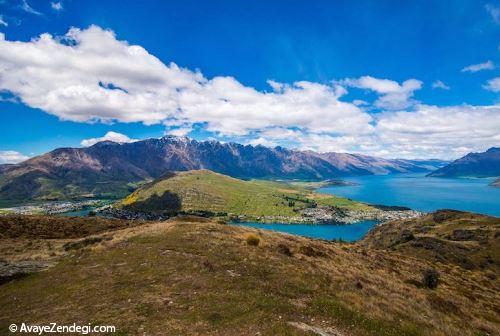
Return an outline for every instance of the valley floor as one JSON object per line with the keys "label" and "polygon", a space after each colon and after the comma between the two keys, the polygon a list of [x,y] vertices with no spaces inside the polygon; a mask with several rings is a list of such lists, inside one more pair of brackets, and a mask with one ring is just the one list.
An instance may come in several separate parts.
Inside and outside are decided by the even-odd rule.
{"label": "valley floor", "polygon": [[[185,217],[168,221],[138,225],[133,222],[96,224],[91,232],[83,232],[78,224],[72,227],[73,236],[65,237],[65,225],[55,226],[56,235],[48,238],[37,238],[14,231],[1,237],[0,255],[8,265],[27,259],[45,261],[51,264],[46,270],[19,278],[0,285],[0,329],[3,334],[10,323],[33,323],[86,324],[115,325],[119,331],[113,335],[487,335],[500,334],[498,278],[480,270],[467,270],[453,264],[445,264],[404,256],[396,252],[368,248],[358,244],[341,244],[270,232],[218,224],[203,218]],[[421,284],[422,272],[434,267],[440,273],[440,285],[435,289],[426,288]]]}

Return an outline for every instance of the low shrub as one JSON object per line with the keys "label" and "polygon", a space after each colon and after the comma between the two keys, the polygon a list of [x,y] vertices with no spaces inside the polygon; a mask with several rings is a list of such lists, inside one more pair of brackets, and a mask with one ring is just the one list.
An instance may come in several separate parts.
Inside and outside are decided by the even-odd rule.
{"label": "low shrub", "polygon": [[422,282],[424,286],[430,289],[434,289],[437,288],[439,281],[439,273],[437,270],[433,269],[428,269],[423,272],[422,277]]}
{"label": "low shrub", "polygon": [[300,250],[300,253],[310,257],[325,257],[326,255],[325,253],[316,249],[309,245],[305,246],[301,246],[299,250]]}
{"label": "low shrub", "polygon": [[248,245],[253,246],[258,246],[260,242],[260,238],[253,234],[248,234],[245,239]]}
{"label": "low shrub", "polygon": [[280,243],[277,247],[279,253],[283,254],[287,256],[291,256],[293,255],[289,247],[286,245],[282,243]]}
{"label": "low shrub", "polygon": [[210,272],[214,272],[215,270],[215,269],[212,263],[211,263],[207,260],[206,259],[203,263],[203,266]]}

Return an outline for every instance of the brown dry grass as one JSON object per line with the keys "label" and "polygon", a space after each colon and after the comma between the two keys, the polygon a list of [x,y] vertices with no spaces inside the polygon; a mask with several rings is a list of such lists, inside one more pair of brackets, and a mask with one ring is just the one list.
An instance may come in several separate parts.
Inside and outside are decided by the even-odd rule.
{"label": "brown dry grass", "polygon": [[[489,335],[500,334],[498,281],[481,270],[465,270],[457,265],[436,263],[381,250],[367,248],[357,245],[331,243],[294,236],[194,220],[188,218],[113,231],[113,239],[65,255],[58,264],[48,270],[0,286],[0,329],[16,322],[47,322],[116,324],[121,335],[254,335],[304,335],[305,332],[290,325],[289,321],[305,323],[316,328],[339,330],[344,335]],[[441,275],[438,289],[432,290],[417,286],[422,270],[435,267]],[[262,243],[257,246],[249,246],[244,237],[249,234],[260,237]]]}
{"label": "brown dry grass", "polygon": [[455,264],[467,269],[480,269],[496,273],[500,272],[500,218],[452,210],[441,210],[423,217],[407,220],[400,220],[380,225],[370,232],[359,244],[369,249],[382,249],[394,251],[406,256],[412,256],[445,264]]}
{"label": "brown dry grass", "polygon": [[56,239],[79,238],[98,233],[107,231],[120,229],[144,224],[144,222],[138,221],[130,221],[97,217],[73,217],[55,216],[33,215],[7,215],[5,216],[0,216],[0,239],[5,238],[23,238],[46,239]]}

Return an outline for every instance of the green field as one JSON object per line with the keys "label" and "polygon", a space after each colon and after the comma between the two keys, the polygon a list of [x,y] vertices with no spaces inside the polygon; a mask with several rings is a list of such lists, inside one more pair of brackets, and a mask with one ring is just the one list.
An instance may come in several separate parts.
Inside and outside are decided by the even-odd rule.
{"label": "green field", "polygon": [[197,170],[177,173],[172,176],[159,179],[142,187],[134,192],[122,201],[119,206],[132,210],[155,211],[173,210],[189,212],[202,211],[231,215],[257,216],[272,216],[297,217],[302,209],[319,206],[333,206],[346,209],[371,211],[375,209],[367,205],[339,197],[315,193],[305,188],[291,184],[271,181],[255,180],[246,181],[205,170]]}

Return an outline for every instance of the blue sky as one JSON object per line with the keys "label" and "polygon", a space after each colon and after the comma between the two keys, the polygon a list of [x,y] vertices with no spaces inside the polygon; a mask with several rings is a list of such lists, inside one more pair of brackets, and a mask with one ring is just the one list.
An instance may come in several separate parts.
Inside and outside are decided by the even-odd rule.
{"label": "blue sky", "polygon": [[118,141],[129,141],[168,134],[185,135],[198,139],[216,138],[220,140],[325,151],[356,152],[387,157],[438,158],[456,158],[470,151],[478,151],[500,145],[500,1],[268,1],[121,1],[70,1],[0,0],[0,75],[0,162],[13,162],[60,147],[89,145],[102,138]]}

